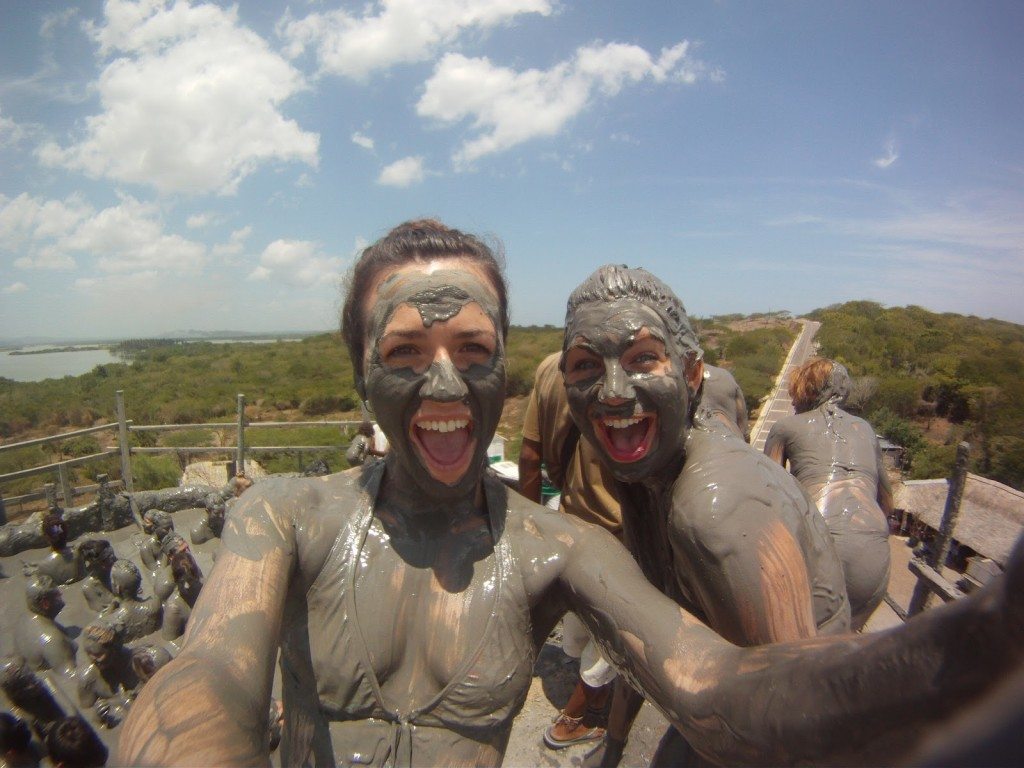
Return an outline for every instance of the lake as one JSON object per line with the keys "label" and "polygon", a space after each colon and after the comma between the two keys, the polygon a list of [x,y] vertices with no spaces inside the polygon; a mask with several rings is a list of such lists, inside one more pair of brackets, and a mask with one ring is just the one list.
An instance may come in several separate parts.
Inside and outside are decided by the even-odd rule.
{"label": "lake", "polygon": [[[88,372],[98,365],[125,362],[105,349],[76,349],[76,350],[27,355],[12,355],[10,350],[0,351],[0,376],[17,381],[26,382],[80,375]],[[200,341],[218,344],[251,343],[258,344],[275,343],[278,339],[245,338],[247,339],[204,339]],[[28,351],[51,348],[62,344],[22,347],[17,351]],[[281,339],[281,341],[299,341],[302,337]]]}
{"label": "lake", "polygon": [[[26,382],[68,376],[77,376],[88,372],[98,365],[122,362],[106,349],[96,350],[82,349],[77,350],[25,355],[12,355],[10,349],[0,353],[0,376],[17,381]],[[20,351],[48,348],[40,345],[40,347],[24,347]]]}

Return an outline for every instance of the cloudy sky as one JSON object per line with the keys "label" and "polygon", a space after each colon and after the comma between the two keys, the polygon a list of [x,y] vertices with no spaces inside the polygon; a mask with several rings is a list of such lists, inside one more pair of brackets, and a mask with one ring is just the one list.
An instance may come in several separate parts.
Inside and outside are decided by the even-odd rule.
{"label": "cloudy sky", "polygon": [[142,336],[178,329],[317,330],[335,326],[340,277],[360,249],[408,217],[433,216],[505,244],[515,323],[561,323],[565,297],[595,266],[612,261],[647,267],[671,283],[695,315],[810,308],[860,298],[1024,321],[1024,2],[617,2],[613,0],[402,0],[212,3],[160,0],[61,3],[4,1],[0,12],[0,338],[36,335],[68,338]]}

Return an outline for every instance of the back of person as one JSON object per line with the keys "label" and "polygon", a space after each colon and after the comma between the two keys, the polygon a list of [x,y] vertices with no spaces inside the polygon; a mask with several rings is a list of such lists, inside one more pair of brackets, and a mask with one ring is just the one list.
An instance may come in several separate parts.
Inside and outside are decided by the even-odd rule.
{"label": "back of person", "polygon": [[840,480],[856,480],[862,482],[872,498],[876,494],[879,478],[876,439],[873,429],[868,422],[837,407],[826,404],[815,409],[788,417],[777,424],[778,433],[786,443],[786,456],[793,474],[821,507],[821,492],[826,484]]}
{"label": "back of person", "polygon": [[704,364],[704,378],[698,411],[704,418],[717,417],[725,424],[736,431],[744,440],[748,440],[748,414],[745,397],[739,384],[728,370],[715,366]]}

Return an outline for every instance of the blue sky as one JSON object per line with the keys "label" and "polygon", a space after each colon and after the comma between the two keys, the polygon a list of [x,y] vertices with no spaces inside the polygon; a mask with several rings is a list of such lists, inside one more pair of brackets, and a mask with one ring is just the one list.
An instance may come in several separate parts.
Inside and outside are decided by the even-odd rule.
{"label": "blue sky", "polygon": [[404,219],[428,215],[501,241],[506,251],[514,323],[562,324],[565,296],[594,268],[609,261],[647,267],[672,285],[694,315],[809,309],[853,298],[1024,321],[1024,2],[613,2],[609,0],[393,0],[366,2],[22,2],[2,0],[0,13],[0,336],[110,337],[153,335],[179,329],[312,330],[333,328],[340,303],[339,279],[358,250]]}

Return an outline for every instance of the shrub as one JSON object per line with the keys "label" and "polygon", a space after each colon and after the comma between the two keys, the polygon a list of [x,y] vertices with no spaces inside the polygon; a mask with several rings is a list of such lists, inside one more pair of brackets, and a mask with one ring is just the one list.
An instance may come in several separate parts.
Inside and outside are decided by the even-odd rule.
{"label": "shrub", "polygon": [[135,490],[152,490],[177,486],[181,477],[181,470],[176,458],[160,455],[139,455],[132,458],[132,473]]}

